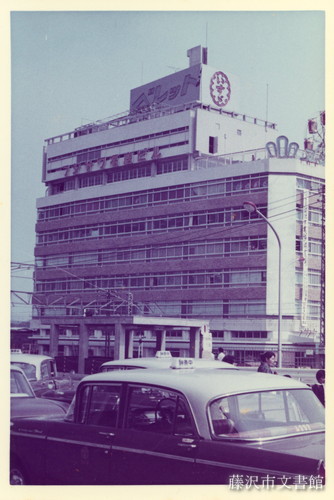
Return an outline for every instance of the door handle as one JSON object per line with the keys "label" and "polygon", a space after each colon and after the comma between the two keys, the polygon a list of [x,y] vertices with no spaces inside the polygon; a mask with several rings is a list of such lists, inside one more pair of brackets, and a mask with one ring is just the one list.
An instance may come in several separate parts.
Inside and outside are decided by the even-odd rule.
{"label": "door handle", "polygon": [[110,438],[115,436],[115,434],[111,432],[99,432],[99,436],[100,435]]}
{"label": "door handle", "polygon": [[193,448],[191,449],[197,448],[197,445],[196,444],[186,443],[179,443],[177,444],[179,447],[188,448]]}

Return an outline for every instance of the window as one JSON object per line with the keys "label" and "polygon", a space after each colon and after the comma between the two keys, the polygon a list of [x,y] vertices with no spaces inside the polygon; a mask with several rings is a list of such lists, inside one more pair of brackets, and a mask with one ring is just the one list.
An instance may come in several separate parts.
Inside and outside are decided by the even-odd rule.
{"label": "window", "polygon": [[13,369],[10,373],[10,391],[11,395],[14,394],[18,394],[21,396],[25,396],[34,397],[31,387],[28,383],[26,379],[22,374],[22,373],[17,370]]}
{"label": "window", "polygon": [[323,248],[322,241],[320,240],[314,240],[310,239],[309,244],[309,252],[316,255],[321,255]]}
{"label": "window", "polygon": [[313,224],[321,224],[322,222],[323,215],[321,210],[319,209],[311,208],[313,209],[309,211],[309,215],[308,220]]}
{"label": "window", "polygon": [[224,331],[211,331],[212,337],[212,338],[216,338],[223,339],[224,337]]}
{"label": "window", "polygon": [[218,137],[209,136],[209,153],[212,154],[216,154],[218,149]]}
{"label": "window", "polygon": [[310,390],[288,390],[268,391],[230,396],[218,399],[211,403],[209,410],[212,432],[220,438],[232,437],[234,439],[256,439],[281,437],[285,435],[300,434],[324,430],[324,416],[321,406]]}
{"label": "window", "polygon": [[32,380],[35,379],[36,381],[36,367],[33,365],[28,363],[22,362],[16,362],[12,364],[14,364],[23,370],[28,380]]}
{"label": "window", "polygon": [[231,337],[234,339],[238,339],[238,338],[242,339],[249,338],[267,338],[268,336],[267,332],[259,331],[232,331],[231,333]]}
{"label": "window", "polygon": [[297,236],[296,241],[295,248],[297,252],[300,252],[302,249],[302,243],[301,241]]}
{"label": "window", "polygon": [[40,367],[41,375],[41,379],[47,379],[49,378],[48,369],[48,363],[49,362],[46,361],[42,362]]}
{"label": "window", "polygon": [[146,386],[134,386],[130,388],[128,411],[126,417],[126,427],[135,430],[147,432],[147,431],[162,434],[193,435],[194,431],[190,413],[186,403],[182,397],[173,391],[145,385]]}
{"label": "window", "polygon": [[79,407],[80,412],[79,417],[79,422],[94,425],[115,427],[116,425],[119,411],[120,393],[120,386],[118,385],[101,384],[92,386],[86,385],[80,395],[81,397],[81,403]]}

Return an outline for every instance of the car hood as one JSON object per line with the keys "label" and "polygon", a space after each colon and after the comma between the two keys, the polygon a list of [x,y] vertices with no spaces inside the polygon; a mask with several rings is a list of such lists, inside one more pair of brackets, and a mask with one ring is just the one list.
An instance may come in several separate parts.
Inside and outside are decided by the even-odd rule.
{"label": "car hood", "polygon": [[32,417],[47,416],[60,415],[64,416],[66,413],[68,405],[58,401],[53,401],[45,399],[37,398],[19,398],[11,397],[11,418]]}

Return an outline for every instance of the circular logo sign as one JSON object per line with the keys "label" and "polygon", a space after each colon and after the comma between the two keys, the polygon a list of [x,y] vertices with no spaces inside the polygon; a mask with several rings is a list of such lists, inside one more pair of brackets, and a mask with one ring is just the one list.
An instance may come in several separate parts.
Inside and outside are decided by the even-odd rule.
{"label": "circular logo sign", "polygon": [[227,76],[223,72],[219,71],[215,72],[210,81],[210,94],[214,102],[217,106],[224,107],[229,102],[231,93],[231,88],[229,80]]}

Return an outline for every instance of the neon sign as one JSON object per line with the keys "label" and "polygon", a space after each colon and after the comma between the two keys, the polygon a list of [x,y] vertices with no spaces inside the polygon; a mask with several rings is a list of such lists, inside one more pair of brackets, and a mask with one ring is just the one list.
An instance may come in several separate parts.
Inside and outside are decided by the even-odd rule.
{"label": "neon sign", "polygon": [[270,158],[295,158],[297,154],[299,147],[298,143],[294,142],[289,143],[288,137],[281,135],[276,139],[276,143],[271,141],[266,144],[267,151]]}

